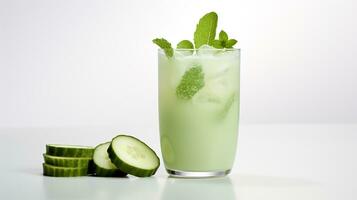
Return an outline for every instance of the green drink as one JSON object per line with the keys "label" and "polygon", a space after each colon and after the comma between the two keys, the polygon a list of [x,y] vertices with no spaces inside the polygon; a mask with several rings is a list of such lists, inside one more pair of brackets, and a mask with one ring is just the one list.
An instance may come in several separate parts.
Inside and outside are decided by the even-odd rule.
{"label": "green drink", "polygon": [[[231,169],[235,156],[238,128],[239,98],[239,50],[235,49],[227,50],[221,52],[211,49],[203,51],[213,51],[207,54],[199,54],[168,58],[165,55],[162,50],[159,50],[159,99],[160,131],[161,147],[165,165],[168,171],[197,172],[224,172]],[[202,83],[199,90],[193,96],[189,96],[180,95],[179,90],[180,86],[190,72],[200,74]],[[179,54],[182,50],[175,50],[175,55]]]}
{"label": "green drink", "polygon": [[202,17],[197,26],[194,36],[194,44],[187,40],[181,41],[174,50],[168,41],[162,38],[152,41],[161,48],[158,53],[159,81],[159,107],[161,148],[165,166],[168,173],[174,176],[193,177],[204,177],[225,175],[229,173],[234,161],[238,134],[239,98],[240,50],[232,47],[238,42],[233,39],[228,39],[228,35],[222,30],[219,34],[219,39],[215,39],[215,34],[218,18],[216,13],[212,12]]}

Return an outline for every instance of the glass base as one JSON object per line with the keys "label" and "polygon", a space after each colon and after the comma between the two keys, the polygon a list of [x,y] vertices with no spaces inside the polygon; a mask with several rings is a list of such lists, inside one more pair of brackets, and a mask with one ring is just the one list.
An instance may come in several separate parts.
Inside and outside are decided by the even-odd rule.
{"label": "glass base", "polygon": [[228,174],[229,174],[231,170],[230,169],[221,171],[216,171],[200,172],[182,171],[178,170],[174,170],[168,169],[166,167],[167,174],[168,172],[171,177],[186,178],[201,178],[218,177],[224,176]]}

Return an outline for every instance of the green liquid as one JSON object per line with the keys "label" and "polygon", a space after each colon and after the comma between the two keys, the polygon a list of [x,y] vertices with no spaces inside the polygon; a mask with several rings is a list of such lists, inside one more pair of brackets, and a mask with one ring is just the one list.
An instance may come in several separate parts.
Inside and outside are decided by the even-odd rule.
{"label": "green liquid", "polygon": [[[212,55],[197,55],[167,58],[162,52],[159,52],[159,100],[160,132],[161,148],[166,168],[173,170],[190,171],[218,171],[231,169],[235,156],[238,132],[239,102],[239,63],[240,59],[239,50],[222,53]],[[176,89],[184,73],[193,66],[201,66],[204,74],[204,80],[205,84],[191,99],[187,100],[180,99],[176,94]]]}

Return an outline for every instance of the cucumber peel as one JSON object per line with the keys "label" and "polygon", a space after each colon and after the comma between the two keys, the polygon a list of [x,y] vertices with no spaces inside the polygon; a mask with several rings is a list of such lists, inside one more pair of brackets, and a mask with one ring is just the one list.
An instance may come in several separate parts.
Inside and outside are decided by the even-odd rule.
{"label": "cucumber peel", "polygon": [[45,176],[62,177],[72,177],[81,176],[85,176],[87,175],[88,167],[75,168],[69,167],[62,167],[51,165],[44,163],[43,164],[43,173]]}
{"label": "cucumber peel", "polygon": [[89,163],[91,160],[91,158],[73,157],[62,157],[43,154],[43,156],[45,163],[50,165],[62,167],[73,167],[71,168],[80,167],[78,168],[88,167]]}
{"label": "cucumber peel", "polygon": [[94,150],[93,148],[88,146],[70,145],[51,144],[47,144],[46,147],[46,154],[48,155],[66,157],[81,157],[92,158]]}

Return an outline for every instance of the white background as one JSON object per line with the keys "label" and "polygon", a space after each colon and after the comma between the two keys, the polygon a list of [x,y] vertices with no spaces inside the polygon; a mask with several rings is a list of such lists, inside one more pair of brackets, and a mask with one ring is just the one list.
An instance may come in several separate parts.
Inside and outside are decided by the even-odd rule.
{"label": "white background", "polygon": [[192,39],[196,23],[204,13],[215,10],[219,16],[218,30],[225,29],[229,36],[239,39],[239,46],[242,50],[241,63],[241,123],[357,123],[357,63],[356,59],[357,39],[357,3],[353,0],[271,0],[227,1],[186,0],[174,1],[154,0],[150,1],[128,0],[97,1],[79,0],[68,1],[50,0],[0,0],[0,127],[89,126],[112,126],[122,130],[135,131],[144,126],[153,131],[157,131],[157,61],[156,48],[151,41],[154,37],[164,37],[175,44],[182,39]]}
{"label": "white background", "polygon": [[[259,199],[356,199],[356,173],[357,163],[355,158],[357,133],[357,115],[357,0],[232,0],[113,0],[98,1],[82,0],[0,0],[0,152],[5,152],[0,160],[1,171],[4,176],[0,180],[0,199],[67,199],[71,198],[82,199],[136,199],[215,199],[210,190],[219,194],[233,194],[230,199],[252,200]],[[241,50],[241,121],[238,150],[232,174],[224,179],[233,184],[207,185],[210,180],[185,180],[184,184],[171,185],[162,165],[154,177],[147,179],[105,179],[90,177],[78,179],[51,179],[41,175],[42,154],[46,143],[81,144],[94,146],[111,138],[121,132],[137,136],[149,144],[160,156],[157,103],[157,47],[150,41],[156,37],[165,37],[174,44],[183,39],[191,39],[198,19],[204,14],[214,10],[219,14],[218,32],[223,28],[230,36],[238,39]],[[183,197],[187,194],[193,198]]]}

